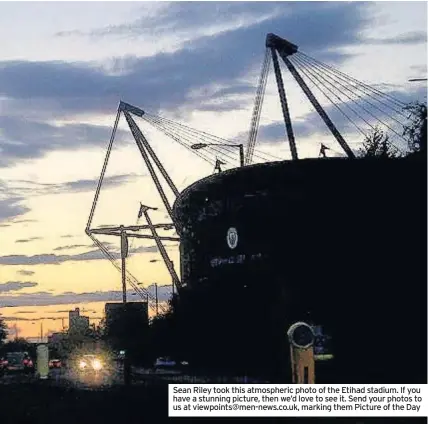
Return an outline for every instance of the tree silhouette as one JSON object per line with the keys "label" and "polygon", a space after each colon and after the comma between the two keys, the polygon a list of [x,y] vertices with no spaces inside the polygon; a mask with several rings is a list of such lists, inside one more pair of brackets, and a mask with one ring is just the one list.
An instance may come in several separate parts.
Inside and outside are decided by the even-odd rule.
{"label": "tree silhouette", "polygon": [[426,152],[427,138],[427,105],[423,103],[417,102],[413,102],[408,105],[403,109],[409,113],[409,122],[404,128],[403,136],[407,138],[408,142],[408,146],[411,152]]}
{"label": "tree silhouette", "polygon": [[360,157],[373,157],[394,158],[399,156],[396,150],[391,145],[389,141],[389,136],[383,130],[376,126],[369,135],[364,140],[362,148],[359,150],[358,155]]}
{"label": "tree silhouette", "polygon": [[2,346],[7,337],[7,327],[5,322],[0,316],[0,347]]}

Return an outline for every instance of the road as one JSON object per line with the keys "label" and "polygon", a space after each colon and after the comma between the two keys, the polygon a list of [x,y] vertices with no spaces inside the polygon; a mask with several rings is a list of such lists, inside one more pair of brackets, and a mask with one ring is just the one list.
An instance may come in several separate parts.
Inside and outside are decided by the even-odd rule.
{"label": "road", "polygon": [[[49,380],[40,380],[31,376],[7,376],[0,379],[0,424],[13,424],[18,423],[27,424],[110,424],[159,423],[170,421],[187,423],[192,422],[206,422],[207,420],[185,418],[181,419],[168,419],[167,384],[162,380],[157,381],[152,379],[149,385],[142,379],[129,386],[125,386],[117,382],[107,385],[86,384],[82,382],[76,382],[69,378],[66,373],[55,370]],[[369,418],[358,418],[313,418],[309,420],[313,424],[418,424],[426,423],[426,418]],[[268,418],[247,419],[236,419],[242,422],[272,422]],[[292,417],[281,419],[273,419],[274,422],[294,423],[299,420]],[[210,423],[214,421],[223,422],[225,419],[208,419]],[[307,418],[303,418],[301,422],[308,422]]]}

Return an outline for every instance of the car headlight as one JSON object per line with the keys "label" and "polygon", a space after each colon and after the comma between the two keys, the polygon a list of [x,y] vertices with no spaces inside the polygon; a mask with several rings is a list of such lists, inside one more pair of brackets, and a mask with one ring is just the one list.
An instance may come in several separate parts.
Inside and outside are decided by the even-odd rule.
{"label": "car headlight", "polygon": [[101,362],[97,359],[96,359],[92,362],[92,366],[94,370],[99,370],[103,367],[102,366]]}
{"label": "car headlight", "polygon": [[80,369],[84,369],[87,365],[85,361],[80,361],[79,363],[79,367]]}

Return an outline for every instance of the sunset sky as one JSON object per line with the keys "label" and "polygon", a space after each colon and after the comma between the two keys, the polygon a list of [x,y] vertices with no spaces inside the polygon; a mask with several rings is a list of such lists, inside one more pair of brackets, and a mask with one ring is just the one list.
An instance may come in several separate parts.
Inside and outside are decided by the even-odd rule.
{"label": "sunset sky", "polygon": [[[68,310],[78,306],[95,321],[102,316],[105,301],[120,300],[120,274],[101,254],[84,233],[119,101],[123,100],[156,115],[160,115],[223,138],[246,142],[257,83],[264,55],[266,34],[272,32],[290,40],[307,54],[369,84],[382,84],[382,89],[406,100],[426,100],[426,88],[419,83],[409,83],[408,78],[427,77],[427,6],[425,2],[385,2],[377,3],[349,2],[219,3],[119,2],[29,3],[0,3],[0,36],[3,41],[0,51],[0,312],[8,321],[13,337],[15,325],[21,337],[38,337],[43,322],[43,335],[60,328]],[[170,222],[125,122],[122,117],[92,226],[136,224],[140,201],[160,209],[151,215],[155,223]],[[196,180],[213,173],[213,167],[140,119],[135,118],[180,191]],[[296,84],[284,70],[284,78],[300,156],[317,156],[321,141],[336,151],[340,151],[326,128],[318,120]],[[290,158],[273,71],[269,75],[256,149],[284,159]],[[133,241],[127,267],[144,286],[153,292],[153,283],[166,286],[160,292],[162,301],[169,296],[171,280],[154,243]],[[179,271],[177,243],[167,243],[168,253]],[[119,243],[114,237],[99,238],[117,255]],[[348,139],[354,148],[360,140],[356,133],[348,133]],[[174,230],[161,233],[172,237]]]}

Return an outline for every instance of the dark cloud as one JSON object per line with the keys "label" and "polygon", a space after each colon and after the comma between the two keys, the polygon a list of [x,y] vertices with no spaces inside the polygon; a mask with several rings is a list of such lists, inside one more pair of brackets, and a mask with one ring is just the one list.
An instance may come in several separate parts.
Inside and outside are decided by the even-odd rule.
{"label": "dark cloud", "polygon": [[364,38],[362,41],[366,44],[385,45],[406,44],[410,45],[416,44],[427,43],[427,32],[418,31],[416,32],[410,32],[403,34],[398,35],[394,37],[384,39],[372,38]]}
{"label": "dark cloud", "polygon": [[18,274],[27,276],[32,275],[36,274],[35,273],[34,271],[26,270],[20,270],[16,272],[18,273]]}
{"label": "dark cloud", "polygon": [[13,281],[12,281],[4,283],[0,283],[0,292],[4,293],[7,292],[18,291],[28,287],[34,287],[38,285],[38,283],[34,282],[27,282]]}
{"label": "dark cloud", "polygon": [[[10,164],[20,159],[37,157],[53,150],[92,146],[105,146],[111,128],[81,124],[69,124],[59,128],[51,123],[53,117],[74,116],[84,113],[112,113],[120,98],[152,112],[192,110],[228,111],[241,108],[244,104],[233,97],[254,93],[256,87],[240,82],[251,71],[260,68],[264,51],[264,42],[267,32],[276,33],[299,45],[302,50],[320,60],[339,65],[349,57],[341,48],[361,44],[361,32],[374,23],[369,18],[370,7],[364,2],[253,2],[214,3],[176,2],[167,6],[154,16],[137,17],[133,22],[121,25],[99,28],[82,35],[99,36],[136,36],[174,34],[191,39],[171,54],[163,52],[147,57],[132,56],[113,58],[108,69],[85,63],[8,61],[0,63],[0,93],[11,115],[0,117],[2,132],[2,151],[0,166]],[[207,16],[215,31],[207,31]],[[80,35],[75,30],[61,35]],[[203,88],[214,86],[207,95]],[[418,33],[403,39],[417,39]]]}
{"label": "dark cloud", "polygon": [[38,222],[37,220],[33,219],[24,219],[22,220],[15,220],[14,223],[31,223]]}
{"label": "dark cloud", "polygon": [[[336,87],[335,92],[345,101],[341,102],[331,94],[327,92],[336,105],[328,104],[324,109],[332,121],[345,138],[358,135],[363,142],[365,136],[356,128],[359,127],[364,134],[369,134],[373,126],[377,125],[382,128],[389,134],[391,142],[398,148],[403,151],[406,147],[402,138],[403,126],[390,118],[398,119],[402,124],[407,124],[407,117],[398,115],[397,111],[402,113],[403,109],[393,103],[386,97],[381,98],[382,103],[378,102],[379,96],[368,96],[360,91],[360,98],[353,96],[348,100]],[[313,110],[307,114],[292,122],[298,148],[300,139],[310,136],[319,135],[320,143],[326,140],[335,140],[316,111]],[[279,121],[266,125],[259,126],[258,139],[261,143],[265,142],[270,143],[283,142],[288,144],[284,123]],[[389,95],[405,104],[415,100],[421,100],[426,92],[424,87],[415,87],[407,92],[392,90],[396,87],[390,87]],[[326,97],[311,85],[314,95],[320,100]],[[387,108],[385,104],[394,107],[396,111]],[[342,153],[341,147],[337,144],[337,149]],[[342,92],[347,92],[343,88]],[[340,111],[337,106],[341,107]]]}
{"label": "dark cloud", "polygon": [[[25,294],[17,296],[10,296],[0,299],[0,308],[9,307],[36,306],[41,306],[67,304],[72,304],[76,305],[94,302],[105,302],[120,301],[122,298],[122,291],[95,291],[97,292],[79,293],[69,292],[57,295],[46,292],[38,292],[29,294]],[[172,287],[158,285],[158,299],[162,302],[168,300],[172,291]],[[130,300],[139,300],[139,295],[132,296],[134,292],[130,289],[128,293]],[[155,291],[154,285],[150,285],[147,289],[151,295],[154,295]],[[59,311],[62,312],[69,312],[67,311]]]}
{"label": "dark cloud", "polygon": [[100,260],[105,258],[101,251],[97,250],[93,250],[91,251],[74,255],[65,255],[45,254],[41,254],[32,256],[20,255],[16,255],[0,256],[0,265],[28,265],[51,264],[58,264],[69,261],[83,261]]}
{"label": "dark cloud", "polygon": [[[85,179],[56,184],[48,183],[38,183],[26,180],[17,180],[5,181],[9,186],[9,191],[19,196],[29,195],[33,196],[38,195],[70,193],[85,192],[94,192],[98,183],[98,178],[94,179]],[[122,175],[119,175],[104,177],[103,182],[103,188],[110,188],[117,187],[128,182],[134,181],[138,178],[145,177],[140,174],[126,174]],[[15,221],[15,223],[22,222],[29,222],[30,220],[25,221]]]}
{"label": "dark cloud", "polygon": [[82,247],[91,247],[91,246],[79,244],[74,244],[76,245],[72,245],[60,246],[53,249],[54,251],[69,250],[70,250]]}
{"label": "dark cloud", "polygon": [[[4,199],[0,199],[0,221],[6,220],[20,216],[25,214],[31,210],[27,206],[21,205],[24,198],[20,197],[11,197]],[[8,222],[5,226],[9,226]]]}
{"label": "dark cloud", "polygon": [[[357,43],[359,33],[367,23],[364,4],[358,2],[342,3],[318,3],[272,3],[268,4],[248,3],[235,5],[182,3],[174,5],[166,18],[173,21],[172,26],[190,27],[194,25],[206,26],[206,17],[215,9],[220,16],[232,13],[239,14],[251,10],[254,15],[262,9],[267,11],[280,10],[271,19],[208,36],[204,36],[178,51],[171,53],[160,53],[150,57],[139,58],[131,57],[119,60],[124,71],[121,75],[112,75],[94,66],[81,63],[11,61],[0,64],[0,89],[5,97],[17,100],[29,100],[40,105],[40,109],[67,113],[88,111],[108,113],[112,111],[112,105],[121,99],[140,106],[143,97],[145,108],[154,111],[161,109],[174,109],[190,102],[189,107],[199,107],[203,96],[190,99],[189,92],[212,83],[229,85],[228,93],[242,93],[244,88],[237,80],[255,66],[259,67],[263,56],[265,35],[270,32],[281,34],[301,45],[304,50],[317,52],[319,57],[332,57],[332,50],[338,47]],[[41,133],[46,130],[45,124],[40,126]],[[57,129],[63,134],[67,127]],[[225,94],[220,90],[218,97]],[[198,15],[202,21],[197,21]]]}
{"label": "dark cloud", "polygon": [[[83,261],[102,260],[106,258],[100,250],[97,249],[78,254],[72,255],[41,254],[32,256],[20,255],[16,255],[0,256],[0,265],[21,265],[60,264],[64,262],[75,261]],[[156,246],[141,246],[130,250],[130,255],[138,253],[150,252],[151,253],[159,251]],[[110,252],[115,259],[121,259],[116,249],[110,249]]]}
{"label": "dark cloud", "polygon": [[40,240],[44,238],[41,237],[31,237],[33,238],[25,239],[19,239],[14,242],[16,243],[28,243],[36,240]]}
{"label": "dark cloud", "polygon": [[[102,126],[85,124],[68,124],[61,126],[56,126],[47,122],[38,122],[27,117],[23,118],[19,116],[0,116],[1,138],[0,136],[2,157],[0,166],[6,166],[18,160],[25,159],[31,159],[39,157],[52,150],[64,150],[77,149],[83,147],[105,146],[111,134],[111,128]],[[126,143],[131,137],[125,132],[118,129],[116,143]],[[31,93],[31,89],[26,95],[24,86],[22,93],[17,93],[19,98],[23,99],[28,98],[37,97],[37,93]],[[64,84],[72,84],[73,80],[67,81],[68,76],[65,76]],[[52,111],[51,116],[39,117],[47,120],[52,119]],[[52,104],[52,109],[55,110],[56,106]],[[0,64],[0,75],[2,72],[2,67]],[[55,96],[53,91],[49,96]],[[47,106],[47,112],[51,108]]]}
{"label": "dark cloud", "polygon": [[37,313],[37,311],[14,311],[15,314],[30,314]]}

